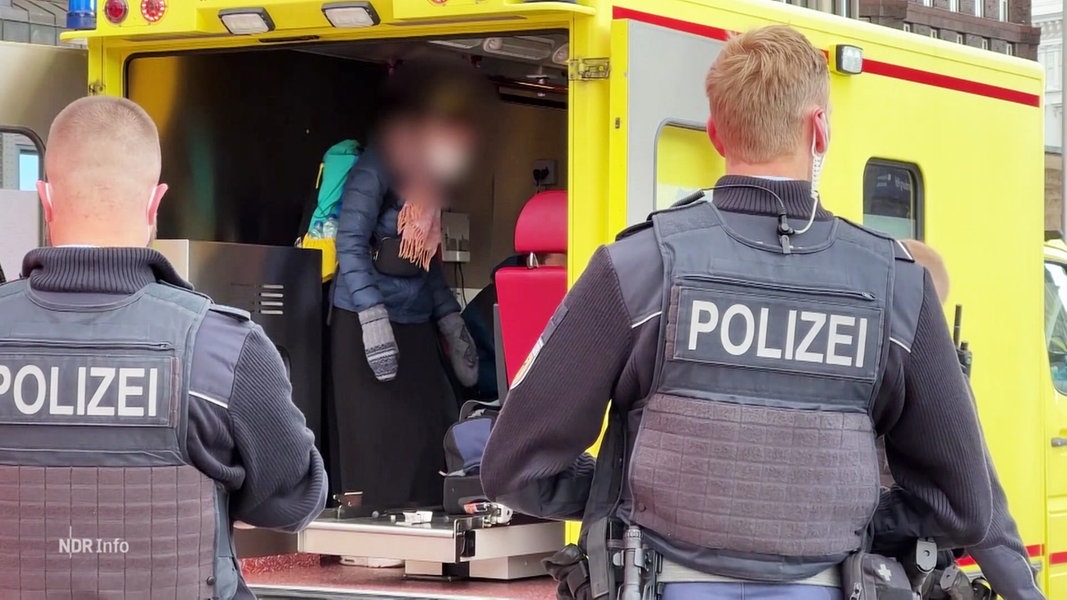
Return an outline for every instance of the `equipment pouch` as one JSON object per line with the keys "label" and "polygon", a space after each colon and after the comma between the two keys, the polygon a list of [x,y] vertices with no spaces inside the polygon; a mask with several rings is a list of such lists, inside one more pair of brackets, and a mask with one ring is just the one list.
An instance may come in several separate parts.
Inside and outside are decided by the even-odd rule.
{"label": "equipment pouch", "polygon": [[557,583],[557,600],[592,600],[589,573],[586,554],[577,545],[569,544],[552,556],[542,561],[548,573]]}
{"label": "equipment pouch", "polygon": [[842,565],[842,585],[844,596],[847,600],[917,600],[917,596],[912,590],[907,572],[901,563],[894,559],[859,551],[849,556]]}
{"label": "equipment pouch", "polygon": [[383,275],[400,278],[410,278],[418,276],[424,272],[417,264],[399,256],[401,240],[398,236],[372,240],[373,263],[376,270]]}

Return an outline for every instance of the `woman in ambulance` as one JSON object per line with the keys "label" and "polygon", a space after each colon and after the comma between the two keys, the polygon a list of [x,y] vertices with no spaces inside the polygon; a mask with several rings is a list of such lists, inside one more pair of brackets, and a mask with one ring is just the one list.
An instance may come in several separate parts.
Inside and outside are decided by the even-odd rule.
{"label": "woman in ambulance", "polygon": [[460,315],[460,307],[443,275],[438,252],[441,240],[440,215],[450,186],[463,176],[477,143],[478,96],[484,83],[468,64],[404,64],[385,83],[380,112],[368,147],[351,170],[345,186],[336,241],[339,266],[334,290],[331,329],[333,380],[336,398],[341,490],[363,493],[363,506],[387,509],[412,505],[433,506],[442,503],[443,438],[447,427],[457,418],[457,405],[441,355],[442,345],[460,383],[473,386],[478,374],[477,353]]}

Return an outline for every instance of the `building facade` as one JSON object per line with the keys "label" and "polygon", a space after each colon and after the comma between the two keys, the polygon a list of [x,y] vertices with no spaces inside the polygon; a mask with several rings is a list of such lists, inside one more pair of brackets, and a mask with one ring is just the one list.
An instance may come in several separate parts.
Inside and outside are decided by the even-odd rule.
{"label": "building facade", "polygon": [[859,0],[859,18],[875,23],[939,39],[1034,60],[1041,40],[1040,29],[1031,25],[1031,0]]}
{"label": "building facade", "polygon": [[66,3],[59,0],[0,0],[0,41],[55,45],[59,44],[59,33],[66,25]]}
{"label": "building facade", "polygon": [[1058,230],[1062,228],[1061,221],[1063,202],[1062,190],[1063,104],[1063,63],[1063,3],[1059,0],[1035,0],[1032,7],[1032,24],[1041,31],[1041,41],[1036,58],[1045,68],[1045,96],[1044,101],[1046,158],[1045,162],[1046,180],[1046,230]]}

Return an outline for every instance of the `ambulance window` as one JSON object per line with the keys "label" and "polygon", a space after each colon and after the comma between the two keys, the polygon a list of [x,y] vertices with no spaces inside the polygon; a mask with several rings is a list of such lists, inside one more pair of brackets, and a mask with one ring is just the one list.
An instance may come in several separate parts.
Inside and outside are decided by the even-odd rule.
{"label": "ambulance window", "polygon": [[674,124],[664,124],[659,131],[656,146],[656,158],[655,175],[656,185],[655,210],[663,209],[697,190],[711,187],[724,171],[723,159],[716,153],[703,127]]}
{"label": "ambulance window", "polygon": [[34,191],[36,183],[40,177],[41,164],[40,159],[41,154],[34,140],[24,134],[0,130],[0,189],[24,191]]}
{"label": "ambulance window", "polygon": [[907,238],[922,239],[922,180],[916,165],[872,159],[867,163],[864,174],[864,197],[863,220],[864,225],[899,239]]}
{"label": "ambulance window", "polygon": [[1056,389],[1062,393],[1067,393],[1067,309],[1067,273],[1062,265],[1050,262],[1045,264],[1045,332],[1052,378]]}
{"label": "ambulance window", "polygon": [[42,176],[43,145],[39,136],[26,128],[7,128],[0,125],[0,275],[6,274],[9,279],[19,272],[22,257],[27,251],[40,245],[43,240],[40,216],[40,206],[35,188],[37,182]]}

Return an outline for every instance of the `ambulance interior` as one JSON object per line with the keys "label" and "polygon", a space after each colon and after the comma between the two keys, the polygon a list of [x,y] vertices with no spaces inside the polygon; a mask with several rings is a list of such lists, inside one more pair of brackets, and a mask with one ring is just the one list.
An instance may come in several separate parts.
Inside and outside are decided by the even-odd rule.
{"label": "ambulance interior", "polygon": [[[532,206],[524,228],[515,229],[523,208],[541,192],[566,189],[568,144],[566,31],[513,35],[434,39],[305,44],[244,50],[133,57],[127,65],[127,96],[143,106],[158,124],[163,146],[163,179],[170,187],[159,214],[159,240],[190,240],[178,262],[193,284],[221,302],[249,310],[279,347],[291,371],[295,398],[320,440],[328,436],[328,411],[323,408],[329,377],[320,377],[325,359],[317,360],[326,333],[307,315],[314,312],[320,324],[326,311],[318,309],[329,288],[319,285],[319,273],[292,249],[325,151],[340,140],[355,139],[364,145],[376,91],[394,64],[426,57],[450,56],[473,63],[493,85],[497,93],[490,113],[483,153],[471,177],[452,199],[450,210],[460,216],[444,216],[445,272],[463,306],[488,284],[493,267],[513,254],[536,252],[542,235],[566,242],[566,200],[541,206],[556,213],[555,232],[542,231],[545,220]],[[501,312],[517,325],[505,324],[516,334],[504,342],[510,372],[519,366],[566,289],[566,269],[558,268],[547,283],[540,273],[518,273],[501,293]],[[524,286],[541,291],[522,294]]]}

